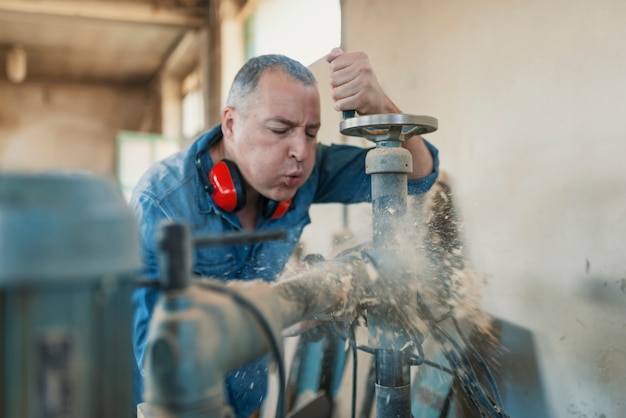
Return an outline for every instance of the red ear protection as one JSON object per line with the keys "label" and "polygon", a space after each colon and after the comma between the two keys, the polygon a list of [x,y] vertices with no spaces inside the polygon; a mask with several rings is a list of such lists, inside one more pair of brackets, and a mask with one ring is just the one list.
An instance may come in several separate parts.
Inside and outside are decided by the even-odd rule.
{"label": "red ear protection", "polygon": [[240,172],[237,167],[232,161],[226,160],[222,160],[214,165],[208,175],[208,179],[209,183],[212,187],[209,193],[218,207],[228,212],[236,212],[242,209],[246,203],[246,196]]}
{"label": "red ear protection", "polygon": [[[215,203],[219,208],[228,212],[236,212],[242,210],[246,203],[246,196],[243,178],[238,168],[234,162],[225,159],[215,164],[207,175],[205,175],[201,165],[199,156],[196,157],[196,164],[199,175],[205,189],[213,199]],[[271,219],[278,219],[286,213],[291,205],[291,200],[281,201],[275,201],[262,197],[260,200],[260,212],[263,217]]]}

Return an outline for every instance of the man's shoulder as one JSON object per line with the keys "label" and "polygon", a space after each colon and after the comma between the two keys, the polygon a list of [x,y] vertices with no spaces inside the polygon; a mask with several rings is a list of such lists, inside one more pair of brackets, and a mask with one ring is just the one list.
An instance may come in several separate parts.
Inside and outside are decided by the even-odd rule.
{"label": "man's shoulder", "polygon": [[185,160],[187,155],[186,150],[182,150],[153,164],[141,177],[135,188],[135,192],[142,192],[156,196],[167,193],[179,186],[180,184],[188,174],[187,173]]}
{"label": "man's shoulder", "polygon": [[195,172],[193,169],[193,144],[153,164],[141,177],[135,187],[133,193],[133,199],[137,199],[141,197],[159,202],[182,193],[183,194],[193,193],[192,187],[187,187],[188,183],[192,180]]}

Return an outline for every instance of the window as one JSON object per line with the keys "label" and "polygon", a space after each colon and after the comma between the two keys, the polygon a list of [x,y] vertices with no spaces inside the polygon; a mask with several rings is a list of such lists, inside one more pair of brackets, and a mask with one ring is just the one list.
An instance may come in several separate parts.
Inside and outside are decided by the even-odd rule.
{"label": "window", "polygon": [[204,128],[204,101],[200,81],[199,70],[196,69],[184,78],[182,85],[182,134],[184,139],[188,141],[196,137]]}
{"label": "window", "polygon": [[133,189],[140,178],[152,164],[178,151],[179,149],[179,140],[165,138],[160,135],[136,132],[123,131],[118,134],[117,139],[117,176],[120,188],[127,200],[129,200]]}

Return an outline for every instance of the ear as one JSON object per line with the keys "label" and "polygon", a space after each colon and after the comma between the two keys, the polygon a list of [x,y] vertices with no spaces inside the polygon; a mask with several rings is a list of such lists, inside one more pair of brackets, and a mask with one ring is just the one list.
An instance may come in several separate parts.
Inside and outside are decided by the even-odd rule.
{"label": "ear", "polygon": [[235,114],[234,108],[230,106],[226,106],[222,112],[222,132],[225,139],[229,139],[233,137],[234,116],[234,112]]}

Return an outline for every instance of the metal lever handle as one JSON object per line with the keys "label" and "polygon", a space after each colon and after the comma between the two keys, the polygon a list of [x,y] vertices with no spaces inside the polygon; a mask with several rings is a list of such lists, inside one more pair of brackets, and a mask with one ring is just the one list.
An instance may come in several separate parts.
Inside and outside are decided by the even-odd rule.
{"label": "metal lever handle", "polygon": [[354,110],[345,110],[341,113],[343,113],[343,118],[344,120],[355,117],[356,113],[356,111]]}

